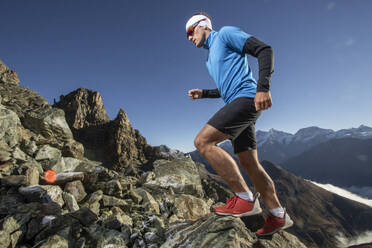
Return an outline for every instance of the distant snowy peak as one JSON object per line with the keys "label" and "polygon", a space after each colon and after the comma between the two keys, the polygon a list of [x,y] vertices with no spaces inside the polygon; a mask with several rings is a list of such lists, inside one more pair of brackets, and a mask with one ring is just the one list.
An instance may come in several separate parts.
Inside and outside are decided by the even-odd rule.
{"label": "distant snowy peak", "polygon": [[278,142],[282,144],[289,144],[292,140],[294,135],[292,134],[277,130],[276,130],[272,128],[268,132],[260,131],[260,130],[256,132],[257,142],[258,142],[258,146],[265,144]]}
{"label": "distant snowy peak", "polygon": [[300,129],[294,134],[287,133],[282,131],[271,129],[268,131],[262,131],[258,130],[256,133],[258,145],[259,146],[278,143],[287,145],[293,143],[310,143],[314,142],[318,143],[326,141],[332,139],[336,139],[349,137],[356,138],[365,139],[372,138],[372,128],[364,125],[362,125],[357,128],[343,129],[338,131],[334,131],[331,129],[324,129],[314,126]]}

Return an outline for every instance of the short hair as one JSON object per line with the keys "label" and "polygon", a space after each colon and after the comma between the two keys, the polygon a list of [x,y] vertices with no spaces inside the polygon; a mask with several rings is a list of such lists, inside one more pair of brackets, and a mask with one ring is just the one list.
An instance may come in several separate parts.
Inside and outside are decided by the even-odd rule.
{"label": "short hair", "polygon": [[211,20],[212,20],[210,16],[205,12],[198,12],[194,14],[193,15],[193,16],[198,15],[203,15],[207,17]]}

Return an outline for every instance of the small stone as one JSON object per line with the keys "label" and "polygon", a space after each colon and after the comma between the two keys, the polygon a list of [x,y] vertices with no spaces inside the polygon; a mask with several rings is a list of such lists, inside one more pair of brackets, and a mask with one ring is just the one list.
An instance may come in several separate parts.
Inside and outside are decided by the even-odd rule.
{"label": "small stone", "polygon": [[86,193],[83,185],[82,182],[77,180],[78,181],[75,181],[67,183],[64,189],[64,191],[73,195],[77,201],[78,202],[82,201],[86,196],[87,195]]}
{"label": "small stone", "polygon": [[22,175],[10,175],[12,176],[8,176],[1,178],[1,181],[2,185],[13,186],[17,186],[26,185],[26,176]]}
{"label": "small stone", "polygon": [[36,185],[40,184],[39,183],[39,172],[38,168],[34,167],[29,167],[26,171],[26,178],[27,186]]}
{"label": "small stone", "polygon": [[125,200],[119,199],[115,197],[105,195],[104,194],[102,199],[103,201],[103,205],[106,207],[113,206],[117,206],[123,209],[123,210],[127,210],[129,207],[128,203]]}
{"label": "small stone", "polygon": [[69,211],[69,212],[73,212],[79,210],[79,205],[78,205],[76,200],[74,196],[73,195],[66,192],[63,192],[63,198],[66,204]]}
{"label": "small stone", "polygon": [[28,156],[20,149],[18,148],[20,147],[16,147],[13,153],[13,158],[19,161],[20,161],[24,162],[28,160]]}
{"label": "small stone", "polygon": [[10,160],[11,158],[11,153],[9,152],[0,150],[0,162],[2,162],[2,163]]}

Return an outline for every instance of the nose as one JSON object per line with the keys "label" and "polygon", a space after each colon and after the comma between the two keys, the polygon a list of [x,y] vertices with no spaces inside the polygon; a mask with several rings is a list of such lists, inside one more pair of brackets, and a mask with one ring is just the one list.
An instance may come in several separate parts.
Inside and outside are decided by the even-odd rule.
{"label": "nose", "polygon": [[190,41],[192,40],[192,36],[190,34],[188,37],[189,42]]}

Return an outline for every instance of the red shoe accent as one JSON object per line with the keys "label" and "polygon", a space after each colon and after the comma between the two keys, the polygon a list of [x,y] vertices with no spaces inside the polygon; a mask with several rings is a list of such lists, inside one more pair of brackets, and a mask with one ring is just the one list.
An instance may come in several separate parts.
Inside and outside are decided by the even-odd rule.
{"label": "red shoe accent", "polygon": [[280,230],[282,230],[290,227],[293,225],[293,221],[292,221],[289,216],[285,211],[284,217],[282,218],[277,217],[271,214],[266,218],[265,223],[263,228],[259,229],[256,233],[258,236],[262,236],[271,235]]}
{"label": "red shoe accent", "polygon": [[252,202],[247,201],[236,196],[233,197],[228,200],[227,201],[225,205],[217,207],[214,208],[216,214],[221,215],[229,215],[237,217],[256,215],[262,212],[262,210],[260,207],[259,202],[257,199],[259,196],[258,192],[255,196],[255,200]]}

